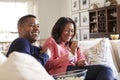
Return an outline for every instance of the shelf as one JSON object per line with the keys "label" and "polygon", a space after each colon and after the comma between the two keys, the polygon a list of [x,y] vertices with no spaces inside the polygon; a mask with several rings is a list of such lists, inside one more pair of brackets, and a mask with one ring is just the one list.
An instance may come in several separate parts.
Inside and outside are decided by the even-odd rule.
{"label": "shelf", "polygon": [[116,21],[116,19],[109,19],[108,22],[112,22]]}
{"label": "shelf", "polygon": [[91,21],[90,24],[96,24],[96,22]]}
{"label": "shelf", "polygon": [[89,10],[89,15],[90,17],[89,21],[90,19],[89,24],[90,39],[91,38],[95,38],[99,37],[97,38],[102,37],[110,37],[110,33],[120,33],[120,13],[119,15],[120,11],[120,5],[115,5],[117,6],[111,6],[99,8],[91,10]]}

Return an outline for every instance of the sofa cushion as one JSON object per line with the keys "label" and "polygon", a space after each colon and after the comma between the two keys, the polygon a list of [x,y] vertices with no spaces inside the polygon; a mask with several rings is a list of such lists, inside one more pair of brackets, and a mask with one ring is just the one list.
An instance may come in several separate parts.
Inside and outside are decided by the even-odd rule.
{"label": "sofa cushion", "polygon": [[117,68],[118,68],[118,72],[120,72],[120,48],[119,50],[120,46],[120,40],[110,40],[113,50],[113,54],[114,52],[113,57],[113,59],[116,61],[114,62]]}
{"label": "sofa cushion", "polygon": [[114,53],[114,55],[113,56],[116,61],[119,71],[120,71],[120,48],[119,50],[120,46],[120,40],[110,40]]}
{"label": "sofa cushion", "polygon": [[0,66],[0,80],[53,80],[53,79],[46,71],[40,63],[33,57],[27,54],[16,52],[12,52],[14,53],[11,53],[7,60]]}
{"label": "sofa cushion", "polygon": [[[93,64],[100,64],[107,65],[111,67],[113,71],[115,76],[117,76],[118,73],[114,63],[113,60],[112,54],[110,49],[111,45],[109,39],[105,38],[101,39],[89,41],[90,42],[86,44],[90,44],[86,47],[88,48],[84,48],[84,53],[87,55],[88,63],[92,65]],[[81,46],[82,48],[84,47],[82,46]],[[79,43],[80,45],[80,42]]]}

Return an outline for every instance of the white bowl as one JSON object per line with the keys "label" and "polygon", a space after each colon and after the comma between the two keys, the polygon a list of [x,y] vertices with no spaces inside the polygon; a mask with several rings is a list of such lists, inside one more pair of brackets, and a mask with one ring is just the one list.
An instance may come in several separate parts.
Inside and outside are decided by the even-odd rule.
{"label": "white bowl", "polygon": [[110,37],[112,40],[118,40],[119,38],[119,34],[111,34]]}
{"label": "white bowl", "polygon": [[54,75],[55,80],[84,80],[87,72],[87,69],[78,69],[80,70],[76,70],[65,72],[66,73],[61,73]]}

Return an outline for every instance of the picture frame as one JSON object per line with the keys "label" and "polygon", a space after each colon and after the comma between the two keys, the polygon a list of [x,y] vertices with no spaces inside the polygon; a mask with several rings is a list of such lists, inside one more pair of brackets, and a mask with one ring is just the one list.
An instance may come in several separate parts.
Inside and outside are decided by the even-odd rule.
{"label": "picture frame", "polygon": [[90,0],[80,0],[80,9],[86,9],[90,7]]}
{"label": "picture frame", "polygon": [[76,11],[79,10],[80,6],[79,5],[79,0],[72,0],[72,11]]}
{"label": "picture frame", "polygon": [[78,13],[74,13],[73,15],[72,13],[72,18],[78,28],[80,25],[80,14]]}
{"label": "picture frame", "polygon": [[89,29],[81,29],[80,33],[81,31],[80,35],[81,33],[81,40],[89,40]]}
{"label": "picture frame", "polygon": [[88,27],[89,25],[89,12],[87,11],[83,11],[85,12],[81,12],[80,15],[81,18],[80,19],[81,23],[80,21],[81,25],[82,26],[84,27],[84,26]]}
{"label": "picture frame", "polygon": [[80,35],[80,29],[78,29],[77,28],[76,33],[75,39],[79,41],[81,40]]}

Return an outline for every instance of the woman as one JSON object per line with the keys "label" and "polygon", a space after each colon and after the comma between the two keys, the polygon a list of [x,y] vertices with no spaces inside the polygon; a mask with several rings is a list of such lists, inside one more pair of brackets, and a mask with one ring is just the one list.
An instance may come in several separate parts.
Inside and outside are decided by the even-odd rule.
{"label": "woman", "polygon": [[58,20],[54,26],[52,30],[51,37],[46,40],[43,46],[44,49],[49,48],[51,53],[49,55],[50,57],[45,67],[49,74],[53,75],[59,73],[68,71],[78,69],[86,69],[88,70],[85,80],[114,80],[113,75],[112,69],[106,66],[102,65],[88,65],[88,64],[84,55],[82,51],[78,45],[77,41],[74,41],[73,39],[76,34],[76,26],[74,22],[71,18],[67,17],[62,17],[58,19]]}

